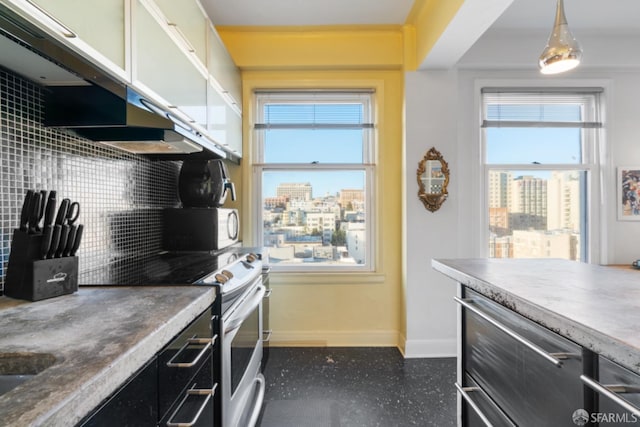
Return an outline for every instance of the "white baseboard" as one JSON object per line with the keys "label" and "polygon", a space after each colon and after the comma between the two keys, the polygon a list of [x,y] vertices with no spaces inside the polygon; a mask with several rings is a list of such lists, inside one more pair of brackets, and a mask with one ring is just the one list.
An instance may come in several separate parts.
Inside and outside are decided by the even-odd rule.
{"label": "white baseboard", "polygon": [[432,340],[406,340],[404,346],[404,354],[405,358],[432,358],[453,357],[457,357],[457,343],[455,338],[450,339]]}
{"label": "white baseboard", "polygon": [[270,342],[270,345],[274,347],[301,347],[305,346],[314,347],[398,347],[400,342],[398,331],[368,331],[273,331]]}

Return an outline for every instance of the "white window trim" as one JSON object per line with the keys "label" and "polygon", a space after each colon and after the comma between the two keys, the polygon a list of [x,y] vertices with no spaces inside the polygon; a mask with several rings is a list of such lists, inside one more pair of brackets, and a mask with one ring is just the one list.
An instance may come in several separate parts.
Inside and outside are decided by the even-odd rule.
{"label": "white window trim", "polygon": [[[256,102],[256,91],[252,102],[255,107],[255,116],[250,128],[252,133],[252,181],[253,193],[252,208],[253,228],[254,233],[253,240],[258,246],[262,246],[264,242],[264,231],[262,217],[263,202],[262,185],[262,175],[263,171],[281,170],[285,171],[300,170],[308,171],[333,170],[339,171],[344,170],[365,171],[365,183],[366,231],[367,245],[366,249],[367,259],[365,264],[331,265],[315,265],[311,264],[303,265],[271,265],[274,273],[292,274],[297,273],[311,274],[360,273],[369,275],[376,272],[378,249],[375,243],[376,230],[378,226],[376,216],[377,208],[375,202],[377,191],[377,165],[375,164],[377,143],[377,130],[375,124],[371,132],[369,144],[363,145],[363,163],[351,164],[352,163],[319,164],[263,163],[264,156],[262,136],[254,131],[254,124],[262,122],[263,107],[267,99]],[[344,93],[345,97],[341,100],[354,100],[354,96],[360,93],[367,94],[364,115],[372,123],[375,116],[373,101],[375,97],[372,90],[342,90],[336,91],[319,89],[308,91],[315,93]],[[270,89],[266,91],[274,95],[268,101],[276,99],[282,102],[298,100],[287,95],[287,92],[299,93],[305,91],[282,89]],[[333,98],[327,101],[339,101],[340,99]]]}
{"label": "white window trim", "polygon": [[[461,155],[472,155],[476,160],[471,165],[471,176],[479,176],[480,180],[474,181],[474,190],[471,194],[473,206],[477,207],[479,213],[471,225],[472,245],[475,249],[476,256],[487,258],[489,253],[488,245],[489,237],[488,197],[486,193],[488,186],[488,173],[485,169],[485,153],[481,126],[483,103],[481,89],[487,87],[499,87],[515,91],[522,87],[546,89],[551,88],[563,88],[602,87],[605,91],[601,94],[600,105],[600,119],[605,125],[599,130],[598,142],[594,149],[591,172],[588,176],[588,184],[591,189],[587,195],[588,199],[586,204],[588,219],[587,230],[589,239],[588,246],[589,258],[584,262],[599,264],[607,264],[609,250],[607,246],[607,225],[609,216],[607,205],[612,198],[603,192],[605,188],[614,188],[613,168],[606,138],[607,116],[612,84],[610,80],[595,79],[573,80],[562,79],[545,81],[537,80],[515,80],[475,79],[473,83],[473,112],[476,141],[471,151],[461,139],[460,143],[465,147]],[[547,165],[554,169],[561,165]],[[583,164],[570,165],[574,169]]]}

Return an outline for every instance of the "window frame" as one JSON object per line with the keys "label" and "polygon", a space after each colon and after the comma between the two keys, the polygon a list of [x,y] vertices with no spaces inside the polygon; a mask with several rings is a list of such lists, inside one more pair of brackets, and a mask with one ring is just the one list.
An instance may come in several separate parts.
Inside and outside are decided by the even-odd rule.
{"label": "window frame", "polygon": [[[262,176],[264,172],[291,171],[319,172],[326,171],[360,171],[364,172],[365,210],[366,262],[362,264],[336,264],[306,263],[282,265],[278,263],[269,265],[273,271],[279,273],[372,273],[376,271],[377,247],[375,240],[377,226],[375,196],[377,192],[377,166],[376,162],[377,142],[377,127],[374,120],[376,104],[374,89],[342,89],[338,90],[324,89],[301,90],[289,89],[254,90],[252,104],[255,108],[251,125],[252,139],[252,159],[253,215],[253,240],[261,248],[264,244],[264,233],[263,212],[264,204]],[[363,139],[363,163],[265,163],[264,132],[257,131],[256,123],[264,123],[264,105],[275,100],[282,102],[301,103],[302,97],[308,95],[309,99],[303,103],[315,104],[310,98],[316,96],[325,103],[352,102],[359,98],[366,99],[363,115],[372,125],[364,132],[369,136]],[[260,96],[267,93],[269,97]]]}
{"label": "window frame", "polygon": [[[479,143],[479,158],[482,175],[480,204],[482,208],[480,233],[481,253],[483,257],[489,257],[490,224],[489,203],[489,171],[577,171],[586,173],[585,185],[582,196],[585,199],[582,204],[580,261],[589,263],[601,258],[603,254],[599,250],[601,238],[599,230],[601,214],[599,208],[602,198],[601,190],[603,183],[601,167],[604,155],[603,119],[604,113],[604,89],[600,87],[573,87],[569,86],[535,87],[493,87],[487,84],[478,86],[480,126]],[[486,129],[484,120],[486,108],[484,90],[490,93],[501,92],[507,96],[521,94],[535,94],[542,97],[563,94],[569,94],[578,98],[583,94],[583,98],[592,98],[587,102],[592,102],[591,110],[582,121],[588,124],[583,126],[575,126],[565,123],[550,127],[580,127],[593,130],[593,132],[581,132],[581,161],[574,163],[525,164],[521,163],[488,163]],[[536,127],[527,126],[527,122],[519,122],[522,126],[511,127]]]}

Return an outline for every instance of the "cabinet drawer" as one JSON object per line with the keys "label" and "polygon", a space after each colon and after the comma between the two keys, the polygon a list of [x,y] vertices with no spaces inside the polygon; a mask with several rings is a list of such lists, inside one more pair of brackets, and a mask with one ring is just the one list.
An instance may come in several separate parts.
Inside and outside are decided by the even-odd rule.
{"label": "cabinet drawer", "polygon": [[587,376],[582,377],[583,382],[598,395],[596,415],[592,414],[601,425],[609,427],[619,426],[640,425],[640,375],[633,372],[601,356],[598,356],[598,380]]}
{"label": "cabinet drawer", "polygon": [[583,407],[583,388],[580,378],[582,371],[582,354],[581,347],[471,290],[464,288],[465,297],[462,301],[463,307],[463,331],[465,344],[463,350],[463,368],[504,412],[519,426],[538,425],[568,426],[575,427],[572,418],[573,411]]}
{"label": "cabinet drawer", "polygon": [[161,416],[165,414],[191,382],[195,375],[203,369],[209,371],[208,376],[212,376],[212,356],[213,352],[212,327],[212,310],[208,310],[193,322],[177,337],[159,353],[158,360],[159,412]]}
{"label": "cabinet drawer", "polygon": [[472,378],[466,373],[463,387],[456,386],[462,398],[462,413],[463,425],[470,427],[484,427],[489,423],[495,427],[514,427],[515,425],[501,410]]}

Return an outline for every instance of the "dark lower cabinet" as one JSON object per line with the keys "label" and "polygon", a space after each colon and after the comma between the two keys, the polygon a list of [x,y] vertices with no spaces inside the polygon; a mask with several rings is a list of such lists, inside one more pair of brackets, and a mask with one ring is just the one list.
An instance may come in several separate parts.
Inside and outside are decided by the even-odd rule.
{"label": "dark lower cabinet", "polygon": [[[465,425],[486,425],[481,419],[493,419],[492,425],[541,426],[576,427],[571,414],[584,406],[584,388],[580,378],[582,371],[582,347],[556,334],[471,290],[465,289],[464,298],[459,301],[463,307],[463,339],[462,366],[464,370],[463,389],[471,390],[466,397]],[[472,407],[475,400],[477,409]]]}
{"label": "dark lower cabinet", "polygon": [[174,338],[142,368],[136,373],[110,397],[78,425],[84,427],[130,427],[162,426],[175,427],[181,426],[208,427],[219,425],[220,394],[217,390],[220,380],[218,364],[220,351],[219,341],[213,331],[219,329],[217,318],[210,307]]}
{"label": "dark lower cabinet", "polygon": [[461,425],[466,426],[512,426],[525,427],[552,426],[556,427],[595,426],[607,427],[640,425],[640,376],[600,355],[557,334],[486,297],[461,285],[462,298],[455,298],[461,306],[461,356],[459,378],[460,384],[456,384],[461,403]]}
{"label": "dark lower cabinet", "polygon": [[86,420],[78,424],[83,427],[111,427],[115,426],[130,427],[156,426],[158,417],[157,370],[157,358],[154,357],[149,363],[138,372],[100,407],[95,410]]}

